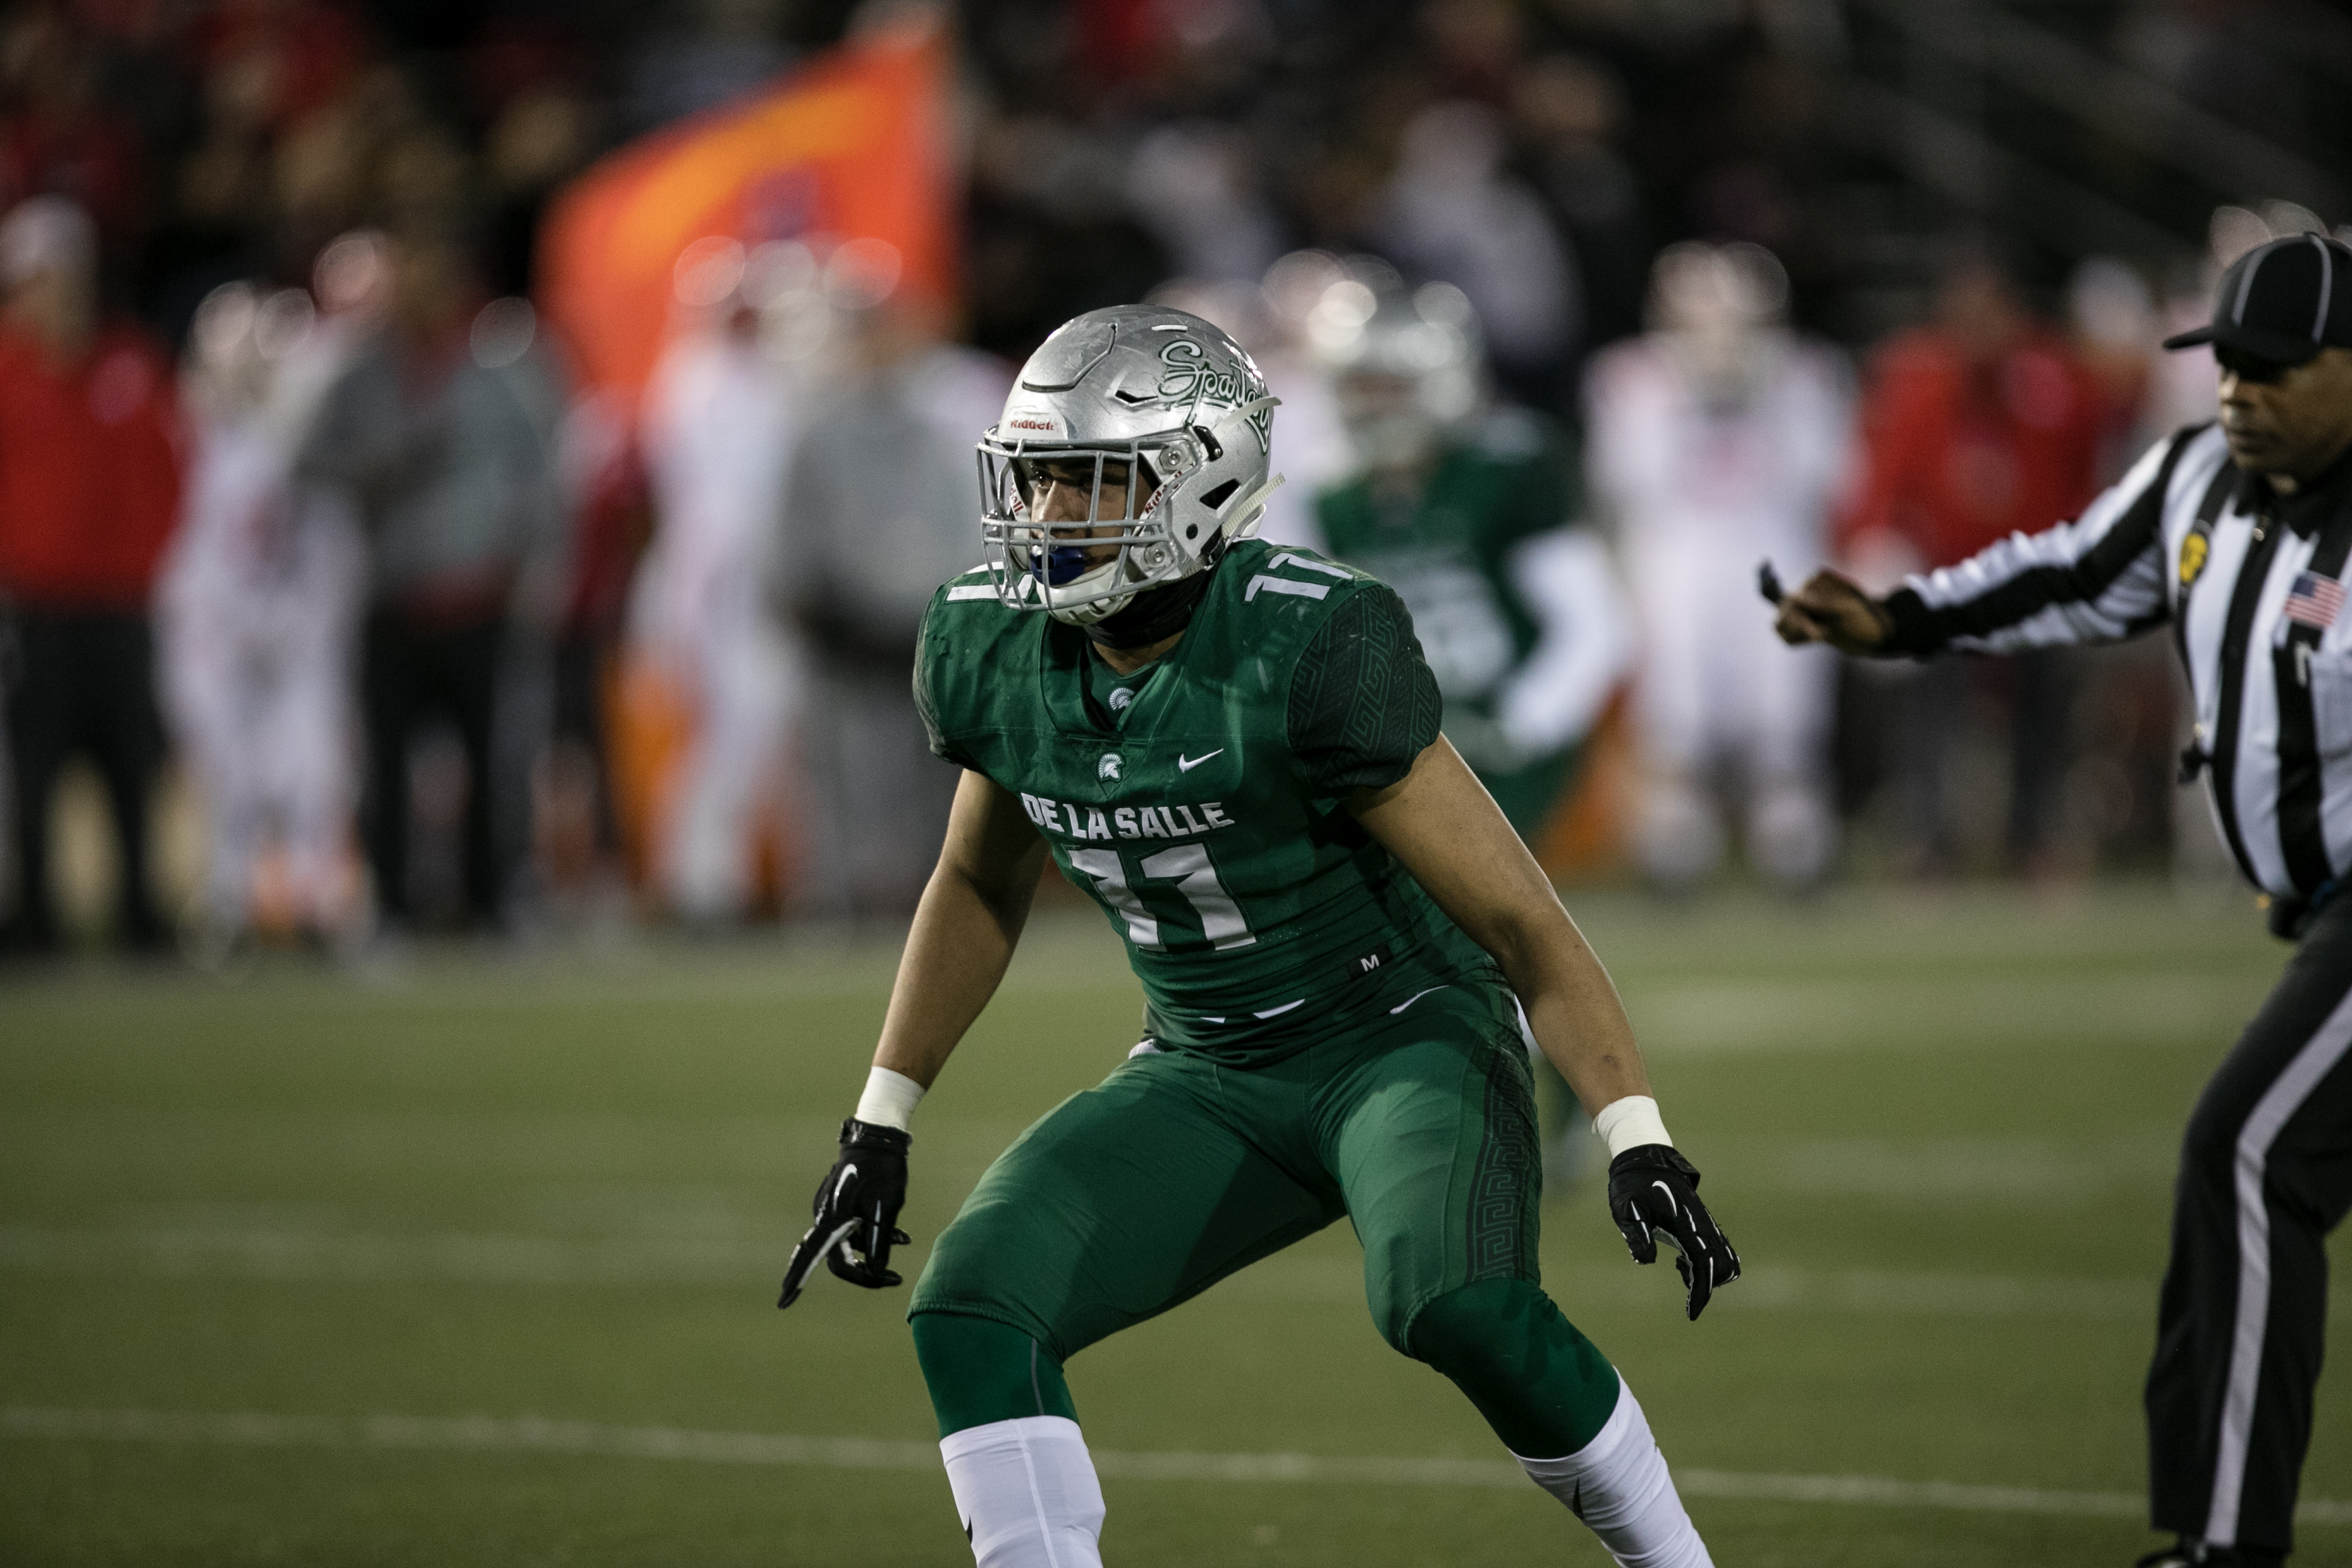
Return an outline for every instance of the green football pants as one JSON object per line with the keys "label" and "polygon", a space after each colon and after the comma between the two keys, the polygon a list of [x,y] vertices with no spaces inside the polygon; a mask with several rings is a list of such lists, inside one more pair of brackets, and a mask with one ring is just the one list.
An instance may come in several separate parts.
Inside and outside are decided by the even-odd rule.
{"label": "green football pants", "polygon": [[[908,1309],[944,1431],[1066,1405],[1058,1366],[1088,1343],[1160,1313],[1346,1215],[1363,1246],[1367,1300],[1384,1340],[1454,1377],[1517,1453],[1552,1457],[1581,1446],[1614,1407],[1616,1375],[1540,1292],[1537,1258],[1540,1182],[1529,1070],[1508,994],[1493,986],[1458,984],[1421,994],[1376,1029],[1321,1042],[1264,1068],[1236,1069],[1179,1052],[1141,1054],[1036,1122],[990,1168],[935,1247]],[[993,1351],[989,1334],[923,1321],[926,1314],[986,1321],[1013,1331]],[[1001,1416],[988,1416],[998,1384],[1020,1394]]]}

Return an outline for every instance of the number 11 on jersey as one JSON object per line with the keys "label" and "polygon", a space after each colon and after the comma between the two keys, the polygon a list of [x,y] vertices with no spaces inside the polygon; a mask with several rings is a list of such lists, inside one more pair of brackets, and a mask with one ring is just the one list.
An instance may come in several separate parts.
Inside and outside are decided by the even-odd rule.
{"label": "number 11 on jersey", "polygon": [[[1209,944],[1219,951],[1251,945],[1256,941],[1234,898],[1222,886],[1204,844],[1182,844],[1142,858],[1136,867],[1143,879],[1171,883],[1191,907]],[[1124,918],[1129,941],[1138,948],[1162,949],[1160,921],[1147,908],[1130,879],[1124,858],[1118,851],[1108,849],[1073,850],[1068,857],[1071,865],[1093,880],[1097,897]]]}

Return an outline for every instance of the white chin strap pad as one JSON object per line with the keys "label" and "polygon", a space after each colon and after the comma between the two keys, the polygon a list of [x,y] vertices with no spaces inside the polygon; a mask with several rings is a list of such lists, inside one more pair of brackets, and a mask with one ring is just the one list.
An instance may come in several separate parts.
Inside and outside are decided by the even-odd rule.
{"label": "white chin strap pad", "polygon": [[1622,1568],[1712,1568],[1712,1559],[1688,1517],[1640,1405],[1620,1377],[1620,1398],[1607,1424],[1583,1449],[1559,1458],[1518,1458],[1529,1477],[1578,1514]]}
{"label": "white chin strap pad", "polygon": [[1242,498],[1231,510],[1236,521],[1226,531],[1231,539],[1236,541],[1245,540],[1255,536],[1264,520],[1265,505],[1273,493],[1286,482],[1285,476],[1276,474]]}
{"label": "white chin strap pad", "polygon": [[1098,1540],[1106,1511],[1098,1482],[1077,1424],[1060,1416],[1032,1416],[992,1423],[955,1432],[940,1443],[953,1498],[971,1543],[977,1568],[1101,1568]]}

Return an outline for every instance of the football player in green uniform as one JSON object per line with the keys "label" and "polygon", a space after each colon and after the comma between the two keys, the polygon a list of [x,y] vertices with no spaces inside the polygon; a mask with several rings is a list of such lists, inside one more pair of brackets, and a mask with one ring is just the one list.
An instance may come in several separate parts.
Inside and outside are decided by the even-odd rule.
{"label": "football player in green uniform", "polygon": [[1467,300],[1449,284],[1428,284],[1408,295],[1383,264],[1358,266],[1370,279],[1336,283],[1314,337],[1319,357],[1334,374],[1339,409],[1356,458],[1356,471],[1316,498],[1316,515],[1328,552],[1388,584],[1404,603],[1444,702],[1443,729],[1523,838],[1532,842],[1574,772],[1580,746],[1631,662],[1632,627],[1602,543],[1591,529],[1575,525],[1582,497],[1573,449],[1558,426],[1523,408],[1486,406],[1477,326]]}
{"label": "football player in green uniform", "polygon": [[1071,1355],[1345,1215],[1363,1243],[1368,1298],[1383,1337],[1455,1382],[1538,1483],[1570,1505],[1621,1563],[1681,1568],[1709,1563],[1633,1394],[1539,1287],[1535,1127],[1513,994],[1613,1150],[1609,1205],[1638,1262],[1674,1247],[1692,1319],[1739,1266],[1666,1133],[1615,991],[1517,836],[1439,730],[1436,688],[1396,594],[1354,569],[1250,539],[1265,499],[1272,402],[1251,360],[1218,328],[1178,310],[1121,306],[1077,317],[1034,353],[980,452],[987,563],[940,590],[925,623],[915,686],[938,752],[965,768],[940,859],[912,926],[867,1085],[783,1280],[788,1306],[818,1262],[856,1285],[891,1286],[914,1108],[1003,977],[1046,857],[1096,898],[1125,941],[1148,999],[1144,1037],[1106,1080],[1047,1113],[992,1165],[935,1247],[908,1309],[953,1495],[981,1568],[1096,1568],[1104,1503],[1061,1368]]}

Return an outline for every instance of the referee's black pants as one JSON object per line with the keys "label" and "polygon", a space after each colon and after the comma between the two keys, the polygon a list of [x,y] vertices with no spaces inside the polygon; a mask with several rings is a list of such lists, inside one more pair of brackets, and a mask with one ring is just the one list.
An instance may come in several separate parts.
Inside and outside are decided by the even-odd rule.
{"label": "referee's black pants", "polygon": [[2323,907],[2277,986],[2205,1089],[2187,1128],[2177,1189],[2170,1261],[2160,1296],[2158,1342],[2147,1386],[2152,1514],[2156,1528],[2238,1550],[2256,1568],[2279,1561],[2292,1547],[2292,1520],[2322,1361],[2327,1279],[2325,1237],[2352,1206],[2352,895]]}

